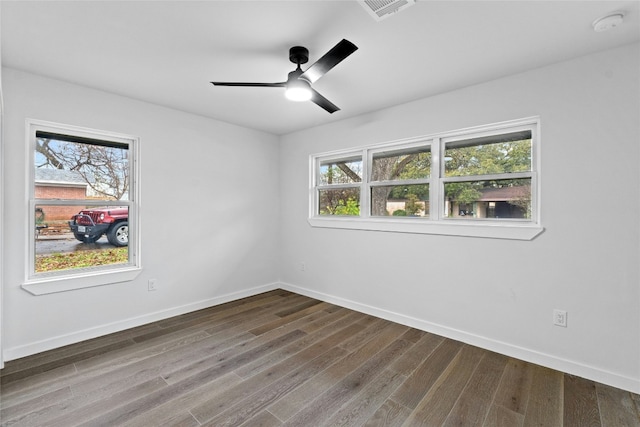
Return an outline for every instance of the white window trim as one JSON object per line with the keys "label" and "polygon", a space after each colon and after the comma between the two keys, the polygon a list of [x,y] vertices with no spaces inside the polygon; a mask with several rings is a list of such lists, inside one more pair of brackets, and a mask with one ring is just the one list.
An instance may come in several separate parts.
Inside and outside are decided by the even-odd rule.
{"label": "white window trim", "polygon": [[[21,285],[23,289],[34,295],[41,295],[118,283],[134,280],[142,271],[140,251],[140,215],[139,211],[140,199],[140,182],[139,137],[67,125],[32,119],[26,119],[27,157],[28,166],[26,169],[28,186],[25,206],[29,209],[26,220],[27,240],[25,259],[25,282]],[[83,269],[75,271],[66,271],[34,274],[35,233],[34,224],[34,210],[36,202],[34,195],[35,183],[33,171],[36,130],[101,140],[127,143],[133,170],[131,176],[130,190],[127,204],[129,208],[129,222],[135,226],[130,227],[129,244],[130,264],[98,267],[94,269]],[[37,204],[53,204],[58,205],[75,204],[79,201],[55,200],[38,200]],[[100,205],[105,203],[86,201],[87,205],[95,204]]]}
{"label": "white window trim", "polygon": [[[541,188],[540,171],[540,117],[530,117],[522,119],[463,129],[455,131],[379,144],[357,149],[339,150],[310,156],[309,215],[308,222],[312,227],[424,234],[522,240],[531,240],[544,231],[541,224],[540,205]],[[532,178],[532,220],[458,219],[444,218],[440,195],[444,190],[444,179],[440,177],[442,173],[441,151],[447,141],[494,134],[498,134],[520,129],[527,128],[532,130],[532,172],[525,174]],[[374,152],[414,147],[414,146],[432,144],[432,170],[441,171],[437,176],[432,175],[430,198],[431,219],[415,218],[369,217],[369,209],[361,209],[361,217],[339,216],[318,216],[318,203],[317,190],[321,187],[316,185],[318,166],[321,161],[336,160],[351,156],[360,155],[363,160],[363,180],[360,184],[361,206],[369,206],[368,183],[368,167]],[[460,178],[476,180],[477,176]]]}
{"label": "white window trim", "polygon": [[[5,187],[4,170],[4,107],[3,92],[0,83],[0,271],[4,271],[4,244],[5,240],[4,231],[4,192]],[[4,290],[4,274],[0,274],[0,369],[4,369],[3,343],[2,345],[3,329],[4,325],[3,320]]]}

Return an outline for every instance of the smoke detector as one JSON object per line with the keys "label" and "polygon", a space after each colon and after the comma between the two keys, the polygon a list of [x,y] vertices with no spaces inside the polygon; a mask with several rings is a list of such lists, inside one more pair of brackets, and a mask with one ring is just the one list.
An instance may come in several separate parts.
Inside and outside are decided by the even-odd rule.
{"label": "smoke detector", "polygon": [[415,4],[415,0],[357,0],[362,6],[376,21],[380,21],[396,13],[397,12]]}
{"label": "smoke detector", "polygon": [[598,32],[602,32],[607,31],[616,27],[623,23],[624,16],[624,12],[619,11],[608,15],[595,20],[592,24],[594,31]]}

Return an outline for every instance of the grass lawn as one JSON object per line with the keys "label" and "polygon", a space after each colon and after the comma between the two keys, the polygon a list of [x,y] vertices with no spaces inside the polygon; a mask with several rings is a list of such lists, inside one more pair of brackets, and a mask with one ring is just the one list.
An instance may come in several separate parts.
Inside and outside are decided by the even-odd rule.
{"label": "grass lawn", "polygon": [[45,255],[37,255],[36,260],[35,271],[38,273],[99,266],[115,264],[123,264],[128,262],[128,247],[122,247],[120,248],[94,250],[88,250],[65,253],[57,253]]}

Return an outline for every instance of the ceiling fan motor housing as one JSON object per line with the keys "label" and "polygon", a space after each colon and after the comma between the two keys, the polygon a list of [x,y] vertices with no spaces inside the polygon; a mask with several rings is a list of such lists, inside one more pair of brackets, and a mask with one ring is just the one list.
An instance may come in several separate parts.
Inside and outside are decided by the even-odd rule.
{"label": "ceiling fan motor housing", "polygon": [[290,48],[289,57],[291,62],[298,65],[307,63],[309,58],[309,52],[307,48],[300,46],[295,46]]}
{"label": "ceiling fan motor housing", "polygon": [[283,87],[286,89],[285,94],[288,98],[297,101],[310,100],[317,105],[326,111],[331,114],[339,110],[337,106],[324,97],[316,91],[312,89],[311,85],[339,63],[358,49],[354,44],[347,40],[343,39],[326,53],[305,71],[301,69],[300,65],[308,62],[309,58],[309,52],[307,48],[300,46],[294,46],[290,48],[289,55],[290,61],[297,65],[295,70],[289,73],[286,82],[265,83],[255,82],[218,82],[216,81],[210,82],[215,86],[258,87]]}

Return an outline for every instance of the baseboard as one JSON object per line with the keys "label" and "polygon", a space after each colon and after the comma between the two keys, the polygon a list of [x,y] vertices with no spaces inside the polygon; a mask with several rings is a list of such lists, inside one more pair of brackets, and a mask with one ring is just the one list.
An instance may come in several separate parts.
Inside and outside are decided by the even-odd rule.
{"label": "baseboard", "polygon": [[3,361],[8,361],[117,332],[149,323],[252,296],[279,288],[337,305],[462,342],[522,360],[595,381],[635,393],[640,393],[640,381],[597,368],[511,344],[495,340],[438,324],[335,296],[318,292],[287,283],[279,282],[260,286],[143,315],[55,337],[21,346],[5,349],[3,353]]}
{"label": "baseboard", "polygon": [[318,292],[287,283],[280,283],[279,287],[285,290],[334,304],[391,321],[462,342],[508,356],[608,385],[635,393],[640,393],[640,381],[597,368],[511,344],[499,341],[486,337],[473,334],[460,330],[371,306],[354,301]]}
{"label": "baseboard", "polygon": [[16,347],[4,349],[3,358],[5,362],[72,344],[117,332],[183,314],[237,300],[280,288],[280,283],[272,283],[216,297],[158,311],[103,325],[94,327],[32,343]]}

